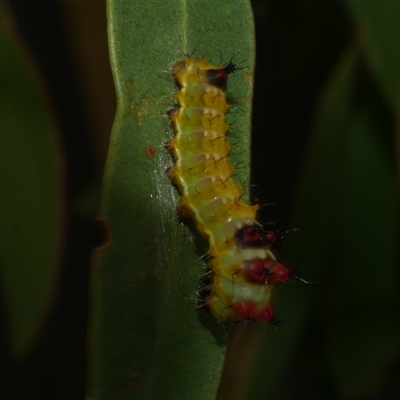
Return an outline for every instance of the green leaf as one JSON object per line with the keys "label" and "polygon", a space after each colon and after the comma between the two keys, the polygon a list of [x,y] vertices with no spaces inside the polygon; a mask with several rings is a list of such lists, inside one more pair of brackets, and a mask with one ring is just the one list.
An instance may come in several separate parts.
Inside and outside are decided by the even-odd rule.
{"label": "green leaf", "polygon": [[[179,222],[176,211],[178,194],[166,175],[166,170],[173,162],[164,145],[174,134],[165,114],[175,103],[173,96],[177,89],[170,71],[172,64],[188,54],[203,55],[216,64],[232,58],[247,67],[230,78],[228,92],[233,112],[227,122],[236,122],[232,129],[236,145],[232,163],[242,163],[237,179],[245,182],[249,171],[249,148],[250,114],[254,57],[254,33],[250,7],[247,1],[223,2],[203,1],[132,2],[108,1],[110,51],[118,102],[104,178],[102,201],[99,218],[102,222],[106,243],[95,253],[92,292],[90,396],[95,399],[146,398],[181,399],[210,399],[215,397],[224,360],[224,331],[207,313],[195,309],[195,293],[198,280],[204,272],[204,263],[200,258],[207,250],[207,243],[199,238],[196,230]],[[153,145],[157,154],[147,157],[145,149]]]}
{"label": "green leaf", "polygon": [[386,121],[388,115],[382,111],[382,105],[376,102],[376,92],[363,81],[364,96],[361,101],[357,95],[360,60],[353,51],[344,57],[323,98],[324,110],[321,114],[317,125],[315,146],[309,157],[310,167],[306,175],[309,184],[303,188],[302,220],[312,234],[305,235],[303,245],[312,244],[314,250],[312,265],[320,267],[323,280],[317,305],[323,308],[324,326],[327,335],[323,344],[327,360],[327,372],[344,397],[377,391],[382,383],[382,375],[379,367],[399,352],[398,340],[399,328],[396,307],[397,300],[395,284],[398,261],[396,248],[399,238],[398,223],[398,196],[395,177],[393,156],[385,141],[394,135]]}
{"label": "green leaf", "polygon": [[[350,50],[343,59],[323,99],[325,111],[321,113],[315,136],[321,138],[318,147],[320,156],[316,158],[317,146],[310,158],[313,168],[309,170],[309,181],[313,183],[305,197],[304,225],[309,220],[315,235],[304,238],[315,248],[314,263],[325,269],[325,280],[320,298],[320,306],[324,307],[325,327],[327,334],[325,345],[328,369],[332,380],[344,397],[373,393],[382,385],[381,367],[399,354],[398,336],[400,329],[397,316],[396,273],[398,263],[397,244],[399,240],[398,188],[396,183],[394,161],[391,146],[394,136],[389,113],[378,100],[373,84],[360,80],[361,58],[354,58],[359,52]],[[363,90],[363,98],[358,95],[361,86]]]}
{"label": "green leaf", "polygon": [[[363,110],[349,122],[346,139],[344,143],[344,161],[348,170],[344,180],[341,222],[343,227],[339,250],[342,261],[337,264],[337,272],[340,279],[336,278],[337,288],[331,297],[334,305],[331,310],[329,336],[328,340],[332,361],[331,367],[333,375],[344,394],[372,393],[377,390],[382,383],[383,374],[378,366],[388,362],[399,354],[400,349],[398,341],[400,327],[397,317],[397,246],[399,238],[398,223],[398,196],[392,160],[387,155],[380,127],[376,123],[372,110]],[[365,245],[373,238],[373,246]]]}
{"label": "green leaf", "polygon": [[54,126],[52,125],[36,80],[26,61],[6,32],[6,15],[2,14],[0,30],[0,174],[0,236],[1,274],[0,279],[6,315],[9,325],[8,331],[13,355],[20,358],[32,343],[49,307],[55,286],[55,279],[61,251],[61,171],[57,144],[54,137]]}

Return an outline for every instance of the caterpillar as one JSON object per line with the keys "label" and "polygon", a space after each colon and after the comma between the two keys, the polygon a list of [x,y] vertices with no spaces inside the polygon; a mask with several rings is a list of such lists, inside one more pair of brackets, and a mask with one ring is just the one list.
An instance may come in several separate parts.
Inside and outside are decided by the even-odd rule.
{"label": "caterpillar", "polygon": [[278,232],[268,231],[257,221],[256,216],[259,206],[246,203],[242,198],[243,187],[234,181],[233,177],[236,167],[229,163],[228,155],[231,149],[225,137],[229,127],[225,120],[225,115],[230,106],[226,100],[227,78],[238,69],[232,61],[225,65],[213,66],[205,59],[196,59],[192,56],[186,56],[184,60],[174,63],[171,70],[179,89],[175,96],[177,106],[167,111],[176,135],[168,142],[168,147],[176,163],[168,171],[169,178],[177,185],[182,196],[178,207],[184,214],[193,218],[199,231],[209,242],[208,254],[210,258],[207,272],[199,281],[198,297],[220,323],[259,320],[269,322],[273,320],[273,313],[270,303],[271,292],[275,284],[290,280],[290,271],[278,262],[271,248],[280,236]]}

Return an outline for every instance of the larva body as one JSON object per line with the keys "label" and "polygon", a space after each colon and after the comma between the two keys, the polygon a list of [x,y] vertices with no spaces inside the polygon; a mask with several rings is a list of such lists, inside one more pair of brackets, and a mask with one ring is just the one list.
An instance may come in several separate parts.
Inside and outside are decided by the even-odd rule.
{"label": "larva body", "polygon": [[225,114],[229,107],[226,101],[225,91],[229,73],[236,71],[233,64],[217,67],[213,66],[205,59],[197,60],[191,57],[172,65],[172,72],[180,88],[175,97],[179,106],[169,111],[169,116],[175,131],[175,136],[168,145],[176,163],[169,171],[170,179],[179,187],[182,195],[180,206],[184,213],[194,218],[200,232],[209,242],[209,271],[200,281],[200,298],[219,322],[233,322],[245,319],[257,319],[269,322],[273,316],[270,304],[271,292],[275,283],[289,279],[288,270],[278,262],[271,250],[270,232],[264,230],[256,220],[257,205],[251,205],[241,200],[242,188],[232,178],[236,168],[229,163],[228,156],[231,147],[226,141],[225,135],[229,128],[225,120]]}

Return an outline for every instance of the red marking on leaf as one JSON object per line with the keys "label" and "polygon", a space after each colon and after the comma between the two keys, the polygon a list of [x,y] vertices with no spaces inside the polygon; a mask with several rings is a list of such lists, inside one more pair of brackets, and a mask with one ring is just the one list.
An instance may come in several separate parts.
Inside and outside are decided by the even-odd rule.
{"label": "red marking on leaf", "polygon": [[156,148],[154,146],[150,146],[145,149],[145,154],[147,157],[151,157],[155,155],[156,151]]}

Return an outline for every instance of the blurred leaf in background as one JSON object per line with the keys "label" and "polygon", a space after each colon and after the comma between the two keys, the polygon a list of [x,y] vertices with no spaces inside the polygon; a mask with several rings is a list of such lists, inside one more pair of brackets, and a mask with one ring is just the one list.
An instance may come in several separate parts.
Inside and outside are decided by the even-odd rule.
{"label": "blurred leaf in background", "polygon": [[45,98],[41,92],[38,78],[29,62],[27,53],[23,54],[12,37],[12,25],[5,12],[0,13],[0,47],[1,51],[0,64],[0,174],[0,221],[0,277],[4,317],[7,320],[11,358],[19,359],[26,354],[38,332],[49,309],[56,289],[59,264],[62,256],[63,226],[64,214],[62,194],[62,165],[63,157],[57,137],[56,128],[46,107]]}
{"label": "blurred leaf in background", "polygon": [[[295,176],[300,166],[287,156],[293,149],[292,143],[302,143],[304,168],[295,193],[294,177],[282,182],[292,188],[278,191],[279,201],[285,192],[290,203],[296,205],[296,218],[290,222],[301,230],[289,239],[281,252],[298,266],[306,258],[302,273],[310,280],[319,280],[319,284],[280,288],[275,298],[283,319],[288,318],[288,324],[280,329],[285,340],[269,339],[256,367],[249,391],[249,398],[369,398],[395,398],[400,392],[390,377],[398,367],[399,344],[398,287],[399,199],[395,171],[395,130],[392,99],[399,81],[400,70],[396,67],[398,60],[390,43],[384,48],[378,44],[386,38],[393,44],[400,40],[400,16],[395,5],[388,3],[382,8],[375,2],[358,2],[356,7],[352,1],[348,9],[342,4],[324,4],[299,3],[291,9],[273,4],[268,9],[270,21],[282,21],[275,32],[289,38],[287,49],[293,44],[292,38],[304,51],[297,51],[292,73],[307,77],[312,74],[318,79],[324,69],[326,76],[319,90],[312,92],[312,83],[301,93],[304,103],[289,104],[293,107],[285,110],[292,116],[287,120],[271,118],[271,132],[280,131],[288,145],[280,148],[277,156],[282,159],[279,178],[274,177],[268,188],[280,187],[274,180],[290,174]],[[302,23],[316,20],[316,25],[324,25],[319,38],[312,36],[303,41],[301,36],[308,37],[305,29],[298,35],[288,23],[292,16]],[[298,114],[313,97],[314,123],[305,131],[299,130]],[[315,41],[321,41],[318,54],[308,61],[303,55]],[[336,62],[325,64],[326,53],[332,55],[335,49]],[[268,171],[279,162],[269,159],[263,170]],[[332,39],[343,41],[342,49],[331,45]],[[353,6],[363,18],[353,20]],[[384,85],[379,72],[385,70]]]}
{"label": "blurred leaf in background", "polygon": [[[96,239],[93,219],[98,201],[98,195],[86,209],[92,209],[85,215],[78,214],[82,197],[95,183],[85,121],[80,107],[81,103],[65,40],[60,10],[57,2],[40,3],[12,1],[1,5],[2,26],[10,36],[2,35],[1,54],[2,76],[1,95],[3,99],[1,109],[2,164],[1,207],[5,216],[2,220],[1,281],[1,320],[0,367],[3,372],[0,381],[0,398],[80,398],[84,397],[86,367],[85,358],[89,253]],[[57,122],[57,131],[49,116]],[[102,63],[109,66],[107,57]],[[44,79],[35,81],[39,75]],[[19,359],[15,360],[16,351]]]}

